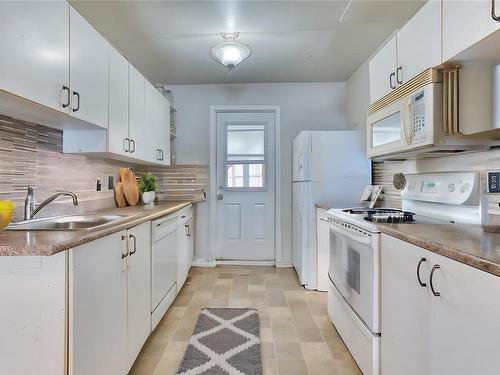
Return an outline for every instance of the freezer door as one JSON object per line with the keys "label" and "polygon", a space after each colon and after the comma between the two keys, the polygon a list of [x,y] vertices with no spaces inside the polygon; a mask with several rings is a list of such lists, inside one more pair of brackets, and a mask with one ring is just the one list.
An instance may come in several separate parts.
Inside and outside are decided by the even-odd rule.
{"label": "freezer door", "polygon": [[308,260],[307,253],[309,238],[308,228],[309,220],[309,204],[308,193],[309,183],[305,182],[294,182],[293,187],[292,230],[292,261],[299,277],[300,283],[304,285],[308,283]]}
{"label": "freezer door", "polygon": [[300,132],[296,137],[293,142],[293,181],[308,181],[310,178],[310,150],[311,132]]}

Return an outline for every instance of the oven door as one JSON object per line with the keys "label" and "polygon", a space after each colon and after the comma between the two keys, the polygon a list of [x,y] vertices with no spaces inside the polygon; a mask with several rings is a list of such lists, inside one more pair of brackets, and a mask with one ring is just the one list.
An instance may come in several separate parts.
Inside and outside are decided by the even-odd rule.
{"label": "oven door", "polygon": [[379,273],[378,269],[379,261],[379,234],[368,233],[357,227],[347,224],[331,223],[330,230],[330,246],[329,275],[331,280],[347,302],[374,334],[379,332],[379,297],[378,293],[379,287]]}

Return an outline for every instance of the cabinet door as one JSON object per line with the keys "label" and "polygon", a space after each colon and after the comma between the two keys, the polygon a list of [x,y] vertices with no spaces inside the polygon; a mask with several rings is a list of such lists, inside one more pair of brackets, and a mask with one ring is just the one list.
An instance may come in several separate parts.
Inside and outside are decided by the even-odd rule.
{"label": "cabinet door", "polygon": [[108,128],[108,74],[109,68],[108,64],[109,44],[76,10],[70,7],[70,83],[72,92],[71,105],[71,112],[73,116],[103,128]]}
{"label": "cabinet door", "polygon": [[[446,61],[452,58],[459,53],[476,43],[496,30],[500,29],[500,23],[492,19],[492,0],[459,1],[453,0],[443,0],[443,60]],[[500,2],[496,0],[496,12],[500,15]]]}
{"label": "cabinet door", "polygon": [[127,259],[128,277],[127,283],[128,287],[128,370],[132,366],[144,343],[151,332],[151,311],[150,307],[151,285],[151,223],[147,222],[128,230],[128,237],[130,253]]}
{"label": "cabinet door", "polygon": [[370,103],[373,103],[387,94],[395,87],[396,83],[396,77],[395,77],[397,58],[396,37],[393,37],[372,59],[369,63],[370,98]]}
{"label": "cabinet door", "polygon": [[129,128],[131,143],[130,155],[135,158],[146,161],[151,159],[150,152],[151,147],[148,143],[149,133],[146,128],[145,123],[145,80],[141,73],[131,65],[129,63]]}
{"label": "cabinet door", "polygon": [[439,269],[434,272],[433,281],[434,288],[440,293],[440,297],[430,296],[432,308],[430,351],[432,374],[439,375],[465,375],[474,374],[489,375],[498,374],[500,366],[500,358],[499,354],[500,340],[500,278],[445,257],[432,253],[432,265],[440,265]]}
{"label": "cabinet door", "polygon": [[397,81],[399,85],[406,82],[427,69],[441,64],[441,1],[428,1],[402,29],[398,32],[397,37],[398,64],[397,75]]}
{"label": "cabinet door", "polygon": [[126,233],[122,231],[77,247],[70,252],[70,292],[69,296],[70,306],[70,372],[74,375],[102,374],[115,375],[122,375],[126,373],[127,341],[127,283],[126,260],[122,260],[122,255],[125,251],[126,241],[121,240]]}
{"label": "cabinet door", "polygon": [[108,148],[109,152],[123,155],[127,155],[129,133],[128,104],[129,85],[128,70],[128,61],[115,49],[109,45],[110,50],[109,61],[109,111]]}
{"label": "cabinet door", "polygon": [[0,89],[60,111],[68,112],[68,108],[61,107],[68,97],[69,92],[63,92],[63,86],[69,86],[69,6],[67,2],[10,2],[0,2],[0,49],[4,54],[0,61]]}
{"label": "cabinet door", "polygon": [[185,282],[188,273],[191,266],[193,255],[193,219],[191,218],[188,222],[184,223],[178,230],[177,262],[177,291],[179,292]]}
{"label": "cabinet door", "polygon": [[167,166],[171,164],[170,143],[170,105],[168,101],[164,96],[160,94],[159,101],[160,115],[160,119],[158,131],[158,149],[161,150],[161,158],[160,163]]}
{"label": "cabinet door", "polygon": [[157,163],[161,163],[161,154],[159,146],[163,138],[162,131],[162,99],[163,97],[159,91],[150,83],[146,80],[145,85],[145,131],[148,136],[144,138],[145,146],[148,152],[147,160]]}
{"label": "cabinet door", "polygon": [[430,330],[429,325],[430,297],[429,288],[421,287],[416,276],[417,266],[423,257],[427,260],[421,263],[420,274],[422,282],[427,282],[429,274],[430,253],[415,246],[386,235],[382,235],[381,263],[382,267],[381,294],[381,367],[383,375],[415,375],[430,374],[429,351]]}

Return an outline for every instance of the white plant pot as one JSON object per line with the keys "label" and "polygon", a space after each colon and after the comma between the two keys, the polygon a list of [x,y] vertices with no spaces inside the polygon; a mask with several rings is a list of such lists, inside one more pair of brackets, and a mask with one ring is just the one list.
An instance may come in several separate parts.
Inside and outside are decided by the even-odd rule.
{"label": "white plant pot", "polygon": [[150,191],[148,192],[143,192],[141,196],[142,200],[143,203],[148,205],[149,204],[153,204],[155,199],[155,193],[154,191]]}

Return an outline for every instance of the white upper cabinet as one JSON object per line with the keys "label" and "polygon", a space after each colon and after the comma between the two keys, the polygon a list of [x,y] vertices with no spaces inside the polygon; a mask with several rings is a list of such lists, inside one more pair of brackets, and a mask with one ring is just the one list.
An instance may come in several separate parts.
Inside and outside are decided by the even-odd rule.
{"label": "white upper cabinet", "polygon": [[131,144],[129,153],[132,157],[146,161],[150,161],[153,159],[151,155],[151,146],[147,144],[153,141],[149,139],[150,135],[149,130],[146,126],[145,105],[145,78],[136,68],[129,64],[129,131]]}
{"label": "white upper cabinet", "polygon": [[152,85],[146,81],[146,86],[145,90],[146,96],[146,126],[150,135],[150,139],[153,140],[151,147],[151,157],[153,161],[165,165],[170,165],[170,136],[169,132],[170,114],[170,109],[168,100]]}
{"label": "white upper cabinet", "polygon": [[396,88],[397,83],[396,80],[397,58],[397,46],[396,37],[392,37],[387,43],[369,62],[370,95],[370,103],[373,103],[387,94],[392,90]]}
{"label": "white upper cabinet", "polygon": [[[493,20],[492,7],[494,3],[490,0],[459,1],[453,0],[443,0],[443,60],[447,61],[466,49],[500,28],[500,22]],[[500,16],[500,1],[496,0],[496,14]]]}
{"label": "white upper cabinet", "polygon": [[118,51],[109,45],[110,50],[109,61],[109,113],[108,136],[108,151],[120,155],[125,155],[128,153],[129,141],[129,112],[128,108],[129,104],[129,63]]}
{"label": "white upper cabinet", "polygon": [[69,5],[66,1],[46,2],[10,2],[0,2],[0,49],[3,55],[0,59],[0,89],[30,100],[59,111],[67,112],[70,107],[63,107],[69,97],[69,88],[62,89],[69,86]]}
{"label": "white upper cabinet", "polygon": [[441,62],[441,1],[429,0],[401,30],[397,33],[397,43],[398,67],[396,71],[396,80],[399,86],[429,68],[439,65]]}
{"label": "white upper cabinet", "polygon": [[70,11],[70,76],[71,98],[71,111],[72,115],[80,119],[103,128],[108,128],[108,76],[109,64],[108,60],[109,46],[108,42],[75,10],[71,6]]}

